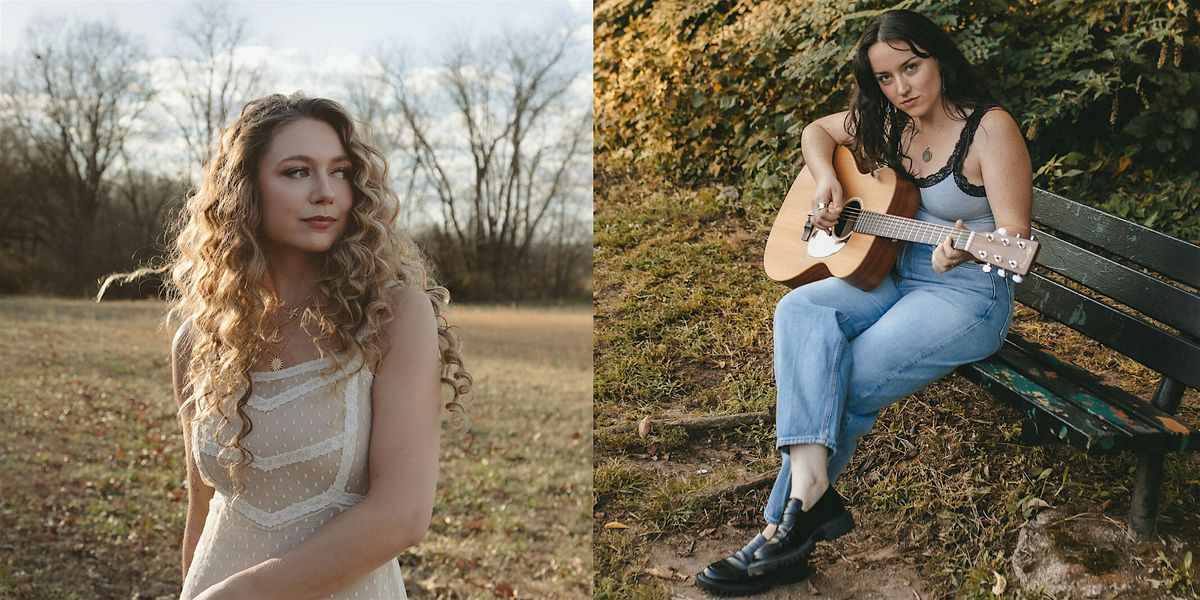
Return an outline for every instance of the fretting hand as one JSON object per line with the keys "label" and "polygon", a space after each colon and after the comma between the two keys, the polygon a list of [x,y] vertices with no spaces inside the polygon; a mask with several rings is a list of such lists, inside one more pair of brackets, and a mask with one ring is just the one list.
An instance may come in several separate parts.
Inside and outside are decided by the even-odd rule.
{"label": "fretting hand", "polygon": [[[971,254],[953,247],[951,236],[947,236],[947,238],[940,244],[936,246],[932,256],[932,266],[935,271],[939,273],[943,273],[967,261],[972,259]],[[965,229],[963,219],[958,219],[955,225],[955,229]]]}

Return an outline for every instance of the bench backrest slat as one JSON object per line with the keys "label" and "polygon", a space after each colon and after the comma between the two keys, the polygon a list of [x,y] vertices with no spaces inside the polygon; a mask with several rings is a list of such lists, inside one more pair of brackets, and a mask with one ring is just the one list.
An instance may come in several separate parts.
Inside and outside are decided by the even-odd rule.
{"label": "bench backrest slat", "polygon": [[1037,263],[1117,301],[1143,314],[1196,337],[1200,337],[1200,297],[1168,283],[1154,278],[1060,239],[1049,233],[1035,229],[1035,234],[1041,245]]}
{"label": "bench backrest slat", "polygon": [[1158,328],[1136,317],[1126,314],[1031,271],[1025,282],[1017,286],[1016,300],[1139,362],[1156,371],[1179,380],[1189,387],[1200,388],[1200,345],[1167,331]]}
{"label": "bench backrest slat", "polygon": [[1035,187],[1033,202],[1033,220],[1048,227],[1103,248],[1173,279],[1200,288],[1200,248],[1186,242]]}

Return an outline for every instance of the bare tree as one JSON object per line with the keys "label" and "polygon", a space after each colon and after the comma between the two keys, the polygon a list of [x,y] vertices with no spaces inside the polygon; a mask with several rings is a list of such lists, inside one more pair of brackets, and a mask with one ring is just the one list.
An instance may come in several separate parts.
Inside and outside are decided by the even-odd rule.
{"label": "bare tree", "polygon": [[[434,237],[445,278],[468,281],[478,294],[515,299],[527,296],[529,282],[519,275],[530,262],[532,248],[547,236],[555,209],[568,201],[582,178],[591,178],[586,159],[590,154],[591,116],[570,93],[574,80],[587,74],[571,60],[572,42],[566,30],[554,35],[509,35],[488,47],[459,43],[447,56],[435,81],[414,82],[415,74],[393,57],[382,57],[395,110],[405,126],[411,153],[420,179],[439,211]],[[436,86],[436,94],[423,93],[420,87]]]}
{"label": "bare tree", "polygon": [[26,60],[17,64],[6,82],[1,102],[7,116],[28,141],[15,146],[30,173],[40,176],[43,185],[30,191],[37,196],[27,204],[37,209],[28,214],[43,242],[58,253],[61,261],[69,269],[70,287],[79,292],[88,288],[95,273],[90,251],[96,219],[108,192],[112,169],[120,156],[136,119],[155,96],[146,73],[137,67],[144,54],[142,46],[111,25],[102,23],[56,23],[40,19],[29,26]]}
{"label": "bare tree", "polygon": [[[419,164],[401,141],[405,126],[390,105],[390,89],[387,66],[376,63],[379,68],[377,72],[369,72],[350,81],[347,92],[347,107],[360,123],[367,125],[376,146],[389,155],[390,178],[394,189],[398,190],[401,202],[399,218],[399,225],[407,227],[411,225],[420,205],[416,186],[419,179]],[[381,47],[375,55],[393,63],[393,71],[403,71],[394,64],[404,54],[396,45]]]}
{"label": "bare tree", "polygon": [[165,106],[175,122],[187,148],[191,164],[202,168],[210,156],[213,139],[227,122],[233,109],[260,92],[263,73],[261,67],[247,65],[236,60],[235,50],[247,40],[247,20],[236,18],[227,1],[197,1],[192,4],[192,13],[176,22],[174,27],[180,36],[180,46],[174,59],[184,75],[178,88],[184,105],[182,111],[173,106]]}

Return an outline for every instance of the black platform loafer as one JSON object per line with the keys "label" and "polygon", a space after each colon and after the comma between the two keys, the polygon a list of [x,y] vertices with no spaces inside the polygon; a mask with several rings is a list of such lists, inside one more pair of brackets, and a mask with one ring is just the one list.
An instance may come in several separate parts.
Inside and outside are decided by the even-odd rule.
{"label": "black platform loafer", "polygon": [[752,559],[754,552],[765,544],[766,540],[760,533],[740,550],[732,555],[711,564],[695,577],[696,586],[708,593],[718,596],[741,596],[762,593],[777,585],[799,582],[807,578],[812,571],[805,561],[788,568],[767,575],[751,576],[747,571],[747,566]]}
{"label": "black platform loafer", "polygon": [[785,570],[791,565],[806,561],[818,541],[835,539],[851,531],[854,526],[853,518],[844,505],[844,500],[831,485],[809,512],[802,511],[802,500],[791,498],[787,501],[782,518],[773,536],[755,551],[746,572],[754,576]]}

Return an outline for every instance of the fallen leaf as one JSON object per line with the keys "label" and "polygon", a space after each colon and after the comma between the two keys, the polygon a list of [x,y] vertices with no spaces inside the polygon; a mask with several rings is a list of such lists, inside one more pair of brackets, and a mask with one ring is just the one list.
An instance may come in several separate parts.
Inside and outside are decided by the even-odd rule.
{"label": "fallen leaf", "polygon": [[699,532],[698,538],[702,539],[706,539],[716,534],[718,528],[712,528],[708,529],[705,529]]}
{"label": "fallen leaf", "polygon": [[995,578],[995,583],[991,591],[993,595],[998,596],[1002,595],[1005,591],[1007,586],[1007,581],[1005,577],[997,572],[993,571]]}
{"label": "fallen leaf", "polygon": [[515,589],[512,585],[505,583],[500,583],[496,585],[495,590],[497,593],[503,597],[510,598],[516,597],[516,593]]}
{"label": "fallen leaf", "polygon": [[629,526],[625,524],[618,521],[610,521],[604,525],[604,529],[608,530],[617,529],[629,529]]}
{"label": "fallen leaf", "polygon": [[683,581],[689,578],[687,576],[682,574],[670,567],[657,566],[644,569],[644,572],[649,575],[662,579],[677,581]]}
{"label": "fallen leaf", "polygon": [[648,415],[639,421],[638,428],[638,434],[640,438],[644,438],[648,436],[650,431],[651,425],[651,417]]}
{"label": "fallen leaf", "polygon": [[811,580],[806,580],[807,585],[809,594],[814,596],[821,595],[821,591],[813,584]]}
{"label": "fallen leaf", "polygon": [[1052,508],[1052,506],[1047,502],[1039,498],[1034,497],[1028,502],[1027,507],[1032,511],[1037,509],[1048,508]]}

